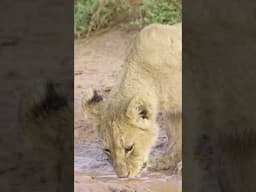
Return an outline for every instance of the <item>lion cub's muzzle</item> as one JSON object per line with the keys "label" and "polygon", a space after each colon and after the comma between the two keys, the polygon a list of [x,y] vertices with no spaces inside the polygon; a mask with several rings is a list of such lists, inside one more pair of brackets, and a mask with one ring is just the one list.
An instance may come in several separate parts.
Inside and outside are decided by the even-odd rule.
{"label": "lion cub's muzzle", "polygon": [[120,173],[116,172],[118,177],[121,178],[137,177],[139,177],[142,172],[144,171],[147,166],[147,162],[144,162],[140,169],[140,171],[136,174],[134,174],[129,171],[127,172],[129,173]]}

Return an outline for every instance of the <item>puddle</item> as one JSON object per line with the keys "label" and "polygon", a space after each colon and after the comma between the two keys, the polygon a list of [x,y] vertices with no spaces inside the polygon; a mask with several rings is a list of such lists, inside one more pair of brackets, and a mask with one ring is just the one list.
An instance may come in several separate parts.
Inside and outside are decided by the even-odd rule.
{"label": "puddle", "polygon": [[107,162],[105,157],[102,151],[97,143],[89,142],[83,142],[75,145],[75,192],[90,192],[88,191],[99,192],[152,192],[158,191],[165,192],[176,192],[181,191],[181,179],[177,176],[170,175],[169,171],[163,172],[148,172],[142,173],[141,177],[127,178],[118,178],[115,173],[111,165]]}

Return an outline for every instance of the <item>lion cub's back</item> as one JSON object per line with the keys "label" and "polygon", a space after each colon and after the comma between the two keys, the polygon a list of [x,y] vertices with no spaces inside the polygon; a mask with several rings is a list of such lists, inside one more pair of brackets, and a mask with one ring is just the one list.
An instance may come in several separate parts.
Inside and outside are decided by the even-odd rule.
{"label": "lion cub's back", "polygon": [[151,80],[147,81],[153,83],[149,88],[154,88],[156,93],[158,96],[160,104],[160,108],[164,109],[165,108],[172,109],[176,111],[181,109],[181,99],[182,91],[181,87],[182,75],[182,23],[172,25],[152,24],[145,27],[139,34],[135,42],[135,53],[137,61],[134,64],[133,68],[138,69],[140,76],[144,74],[143,78],[147,77]]}
{"label": "lion cub's back", "polygon": [[162,68],[162,70],[165,68],[181,68],[182,54],[182,23],[177,23],[179,24],[171,25],[155,24],[151,24],[145,27],[139,34],[136,40],[136,49],[138,53],[141,65],[146,65],[147,69],[149,66],[157,70],[158,69]]}

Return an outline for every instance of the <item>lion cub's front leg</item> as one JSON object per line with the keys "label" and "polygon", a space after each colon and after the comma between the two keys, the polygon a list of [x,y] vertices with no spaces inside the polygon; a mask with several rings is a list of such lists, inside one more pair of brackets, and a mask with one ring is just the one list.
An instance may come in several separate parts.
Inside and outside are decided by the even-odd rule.
{"label": "lion cub's front leg", "polygon": [[165,170],[169,169],[174,170],[181,176],[182,162],[182,118],[181,113],[177,113],[173,114],[170,114],[170,125],[171,125],[167,132],[168,138],[168,146],[166,155],[159,157],[155,157],[150,160],[150,164],[149,168],[155,170]]}

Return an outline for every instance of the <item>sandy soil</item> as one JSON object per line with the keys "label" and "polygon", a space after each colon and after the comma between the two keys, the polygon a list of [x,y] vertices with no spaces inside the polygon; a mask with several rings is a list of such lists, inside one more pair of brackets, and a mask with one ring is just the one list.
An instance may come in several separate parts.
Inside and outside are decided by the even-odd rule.
{"label": "sandy soil", "polygon": [[[151,192],[155,191],[170,192],[181,191],[181,179],[177,176],[171,174],[170,171],[162,172],[148,172],[140,178],[132,179],[121,179],[117,178],[111,166],[107,163],[106,158],[100,149],[93,124],[86,119],[82,113],[80,104],[84,89],[89,87],[93,87],[106,97],[118,78],[118,75],[124,64],[125,58],[130,48],[130,44],[138,31],[125,32],[115,29],[111,29],[110,31],[96,35],[83,40],[76,40],[74,49],[75,53],[75,100],[74,104],[75,108],[75,164],[74,168],[75,174],[75,192],[85,192],[89,191],[98,192],[122,192],[139,191]],[[164,130],[167,126],[165,119],[164,113],[160,113],[158,119],[161,129],[161,131],[158,142],[151,154],[153,156],[164,154],[167,140]]]}

